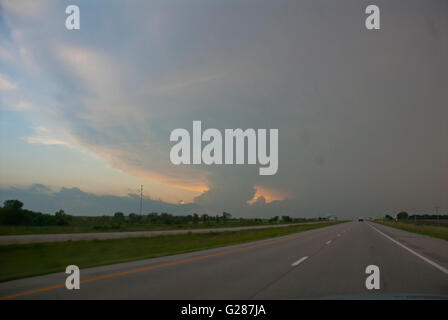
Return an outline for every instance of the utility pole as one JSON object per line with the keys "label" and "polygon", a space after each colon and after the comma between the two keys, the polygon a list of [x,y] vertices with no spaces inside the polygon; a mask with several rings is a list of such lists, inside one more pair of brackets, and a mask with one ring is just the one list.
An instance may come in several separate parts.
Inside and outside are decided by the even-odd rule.
{"label": "utility pole", "polygon": [[143,185],[141,185],[140,192],[140,216],[142,213],[142,205],[143,189]]}
{"label": "utility pole", "polygon": [[440,224],[438,212],[439,207],[437,206],[436,205],[435,210],[436,214],[438,223],[439,226]]}

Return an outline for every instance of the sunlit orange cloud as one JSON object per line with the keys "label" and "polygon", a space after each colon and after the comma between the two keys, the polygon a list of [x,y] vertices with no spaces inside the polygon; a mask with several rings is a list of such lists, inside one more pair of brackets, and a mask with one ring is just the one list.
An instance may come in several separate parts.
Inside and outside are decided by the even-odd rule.
{"label": "sunlit orange cloud", "polygon": [[[163,196],[158,195],[159,199],[169,203],[175,204],[192,202],[197,196],[209,189],[205,182],[197,179],[186,179],[184,178],[178,179],[163,175],[155,172],[139,170],[128,166],[120,166],[120,170],[122,170],[126,173],[152,182],[164,186]],[[162,192],[162,190],[147,190],[153,194],[157,194],[157,192]]]}
{"label": "sunlit orange cloud", "polygon": [[196,175],[193,177],[187,176],[175,177],[148,170],[142,170],[134,167],[119,159],[126,158],[124,153],[122,155],[120,150],[103,147],[87,145],[75,137],[72,137],[75,141],[89,152],[98,157],[105,159],[111,167],[120,170],[125,173],[151,182],[160,185],[156,186],[153,185],[151,189],[147,189],[150,196],[153,196],[165,202],[177,204],[181,201],[185,203],[191,202],[199,195],[209,189],[204,176]]}
{"label": "sunlit orange cloud", "polygon": [[153,172],[147,171],[141,171],[130,168],[125,171],[133,175],[144,178],[151,181],[162,184],[167,185],[172,187],[189,191],[193,191],[198,193],[198,195],[208,190],[209,189],[205,182],[195,179],[176,179]]}
{"label": "sunlit orange cloud", "polygon": [[267,203],[278,200],[283,200],[291,196],[290,195],[289,193],[284,191],[272,189],[273,188],[268,188],[261,186],[255,186],[253,187],[257,190],[253,198],[247,201],[248,204],[252,204],[256,202],[258,198],[263,197]]}
{"label": "sunlit orange cloud", "polygon": [[153,172],[141,171],[131,169],[125,170],[125,172],[135,176],[152,182],[164,186],[163,190],[159,190],[158,186],[148,191],[153,194],[163,193],[159,195],[159,199],[165,202],[175,204],[183,204],[193,202],[194,198],[198,196],[209,189],[204,182],[195,180],[187,181],[181,181],[179,180],[175,181],[169,177],[164,176]]}

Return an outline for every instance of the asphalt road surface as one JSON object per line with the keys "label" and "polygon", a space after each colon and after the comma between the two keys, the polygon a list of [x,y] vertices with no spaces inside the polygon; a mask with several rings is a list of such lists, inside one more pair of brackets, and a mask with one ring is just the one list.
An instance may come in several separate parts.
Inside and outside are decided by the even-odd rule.
{"label": "asphalt road surface", "polygon": [[[0,297],[15,299],[287,299],[328,298],[332,299],[397,298],[448,298],[448,242],[368,222],[350,222],[286,236],[227,247],[153,259],[137,261],[81,270],[81,289],[69,290],[65,288],[66,273],[55,274],[0,283]],[[380,270],[380,289],[366,290],[365,281],[368,276],[365,272],[367,265],[377,265]]]}
{"label": "asphalt road surface", "polygon": [[43,234],[21,235],[12,235],[0,236],[0,245],[18,244],[42,242],[60,242],[67,241],[92,240],[96,239],[99,240],[138,237],[149,237],[161,235],[177,234],[196,233],[221,232],[230,231],[236,231],[254,229],[259,229],[281,227],[285,227],[293,225],[312,224],[319,223],[321,222],[306,222],[306,223],[272,225],[268,225],[239,227],[212,228],[190,229],[169,230],[151,231],[141,231],[119,232],[108,232],[86,233],[53,234]]}

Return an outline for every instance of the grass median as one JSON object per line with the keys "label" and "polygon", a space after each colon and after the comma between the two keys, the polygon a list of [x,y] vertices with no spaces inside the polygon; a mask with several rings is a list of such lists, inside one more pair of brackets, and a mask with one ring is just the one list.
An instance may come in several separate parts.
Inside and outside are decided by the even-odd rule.
{"label": "grass median", "polygon": [[381,224],[406,231],[416,233],[433,237],[443,239],[448,241],[448,227],[444,226],[419,225],[411,223],[394,222],[384,221],[380,221],[378,220],[374,222]]}
{"label": "grass median", "polygon": [[286,227],[224,232],[194,233],[137,238],[59,242],[9,245],[0,246],[0,282],[51,273],[65,271],[66,266],[73,264],[81,268],[84,268],[176,254],[236,244],[280,236],[334,225],[342,222],[323,222],[316,224],[301,225]]}
{"label": "grass median", "polygon": [[213,222],[203,222],[187,224],[186,223],[172,224],[127,224],[125,223],[117,225],[96,225],[95,223],[89,222],[81,225],[51,226],[18,226],[0,225],[0,236],[5,235],[19,235],[52,234],[87,233],[120,232],[153,231],[176,230],[189,230],[210,228],[211,229],[215,228],[238,227],[265,226],[274,226],[277,224],[299,224],[316,221],[310,221],[302,220],[290,222],[277,222],[273,223],[268,221],[245,221],[234,220],[220,223]]}

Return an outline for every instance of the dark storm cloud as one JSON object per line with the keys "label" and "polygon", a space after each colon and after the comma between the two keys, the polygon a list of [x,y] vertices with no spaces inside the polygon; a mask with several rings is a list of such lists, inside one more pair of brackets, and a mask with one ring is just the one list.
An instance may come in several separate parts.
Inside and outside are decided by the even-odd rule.
{"label": "dark storm cloud", "polygon": [[[57,112],[68,122],[71,133],[86,147],[108,158],[114,165],[128,172],[156,172],[170,182],[190,184],[197,180],[209,186],[209,190],[195,198],[195,206],[205,212],[229,211],[236,216],[272,216],[282,212],[297,216],[335,214],[341,217],[353,217],[361,214],[372,215],[403,209],[429,210],[437,205],[448,209],[448,61],[448,4],[444,1],[375,1],[381,10],[381,30],[369,31],[364,28],[365,8],[370,1],[251,1],[175,1],[138,2],[138,6],[113,4],[102,11],[98,6],[88,13],[84,25],[88,30],[68,40],[57,34],[60,43],[49,45],[55,50],[48,54],[39,41],[28,38],[28,46],[34,48],[48,75],[65,81],[60,97],[70,96],[73,81],[83,80],[76,85],[78,95],[67,105],[61,104]],[[176,128],[191,128],[192,120],[202,120],[205,128],[279,128],[279,170],[275,176],[259,176],[255,167],[173,166],[169,161],[169,133]],[[250,206],[247,202],[256,194],[255,185],[287,193],[284,200],[265,203],[262,198]],[[95,74],[90,74],[91,66],[80,65],[69,56],[77,46],[91,50],[85,61],[97,61]],[[66,71],[64,63],[72,63]]]}

